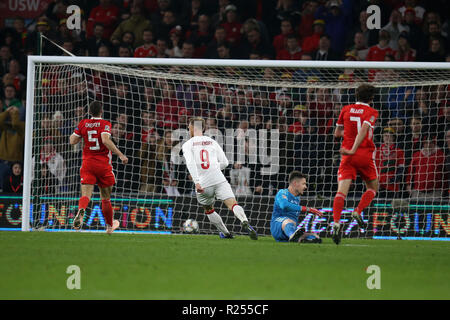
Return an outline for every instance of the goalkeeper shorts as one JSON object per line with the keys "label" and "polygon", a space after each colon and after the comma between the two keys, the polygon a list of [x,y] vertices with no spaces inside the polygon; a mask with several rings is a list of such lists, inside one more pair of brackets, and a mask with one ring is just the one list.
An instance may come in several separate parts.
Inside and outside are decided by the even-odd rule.
{"label": "goalkeeper shorts", "polygon": [[287,242],[289,239],[287,235],[283,232],[282,225],[284,220],[289,218],[287,217],[279,217],[271,221],[270,226],[270,230],[273,237],[276,241],[281,242]]}

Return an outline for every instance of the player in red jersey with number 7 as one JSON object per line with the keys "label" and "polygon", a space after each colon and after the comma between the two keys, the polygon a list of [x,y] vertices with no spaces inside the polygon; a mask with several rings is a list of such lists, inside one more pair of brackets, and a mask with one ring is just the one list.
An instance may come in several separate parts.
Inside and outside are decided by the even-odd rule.
{"label": "player in red jersey with number 7", "polygon": [[96,100],[89,105],[89,112],[92,118],[81,120],[78,126],[70,137],[70,144],[74,145],[83,140],[84,144],[82,160],[82,165],[80,170],[81,186],[81,198],[79,199],[78,212],[74,219],[73,224],[74,229],[81,229],[85,212],[91,198],[95,183],[99,186],[102,203],[101,209],[106,221],[106,233],[111,234],[119,225],[119,220],[113,220],[113,211],[110,199],[112,188],[115,183],[115,177],[112,169],[111,158],[111,152],[115,153],[124,164],[128,163],[128,159],[115,145],[110,138],[111,134],[111,123],[101,118],[103,111],[101,103]]}
{"label": "player in red jersey with number 7", "polygon": [[340,153],[342,154],[341,161],[338,172],[338,190],[334,199],[333,206],[333,219],[334,219],[332,240],[337,244],[341,242],[340,218],[351,183],[355,180],[358,173],[365,182],[367,188],[360,201],[357,207],[352,214],[352,218],[356,220],[361,228],[366,229],[367,227],[361,216],[361,212],[369,205],[375,196],[378,190],[378,175],[374,159],[375,147],[373,140],[373,132],[375,123],[378,116],[378,111],[368,105],[373,102],[375,92],[375,88],[371,85],[363,84],[356,89],[356,98],[358,102],[354,104],[344,106],[341,111],[334,134],[337,137],[343,137]]}

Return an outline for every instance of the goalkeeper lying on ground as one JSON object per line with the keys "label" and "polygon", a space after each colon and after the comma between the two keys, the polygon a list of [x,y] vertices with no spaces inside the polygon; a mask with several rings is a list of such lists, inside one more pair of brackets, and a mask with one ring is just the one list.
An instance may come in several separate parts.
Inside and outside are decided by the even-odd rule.
{"label": "goalkeeper lying on ground", "polygon": [[271,233],[276,241],[285,242],[289,241],[290,242],[321,242],[317,235],[310,233],[304,233],[301,229],[297,229],[298,219],[300,213],[312,213],[322,217],[322,213],[318,210],[314,208],[309,208],[304,206],[300,206],[300,197],[307,187],[306,182],[306,176],[298,171],[292,171],[289,176],[289,184],[288,188],[279,190],[275,198],[275,199],[271,222]]}

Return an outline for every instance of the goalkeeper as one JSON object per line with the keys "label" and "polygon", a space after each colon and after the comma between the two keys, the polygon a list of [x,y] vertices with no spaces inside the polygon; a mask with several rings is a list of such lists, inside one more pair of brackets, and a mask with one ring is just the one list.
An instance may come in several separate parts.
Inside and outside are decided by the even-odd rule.
{"label": "goalkeeper", "polygon": [[314,208],[310,208],[300,205],[300,197],[307,188],[306,180],[306,176],[298,171],[292,171],[289,176],[289,184],[288,188],[279,190],[275,198],[275,199],[270,228],[271,228],[271,233],[276,241],[285,242],[296,242],[306,240],[306,242],[320,242],[320,240],[315,234],[305,234],[301,229],[297,229],[297,223],[300,213],[312,213],[322,217],[322,213],[318,210]]}

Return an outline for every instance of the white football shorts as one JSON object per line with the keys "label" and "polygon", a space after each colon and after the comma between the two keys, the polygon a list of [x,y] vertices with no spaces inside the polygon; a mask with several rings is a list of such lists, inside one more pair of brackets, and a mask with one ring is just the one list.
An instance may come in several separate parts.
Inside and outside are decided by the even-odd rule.
{"label": "white football shorts", "polygon": [[230,185],[226,180],[224,182],[211,186],[204,188],[204,192],[200,193],[196,192],[196,194],[198,201],[201,205],[212,206],[215,202],[215,200],[224,200],[235,197]]}

